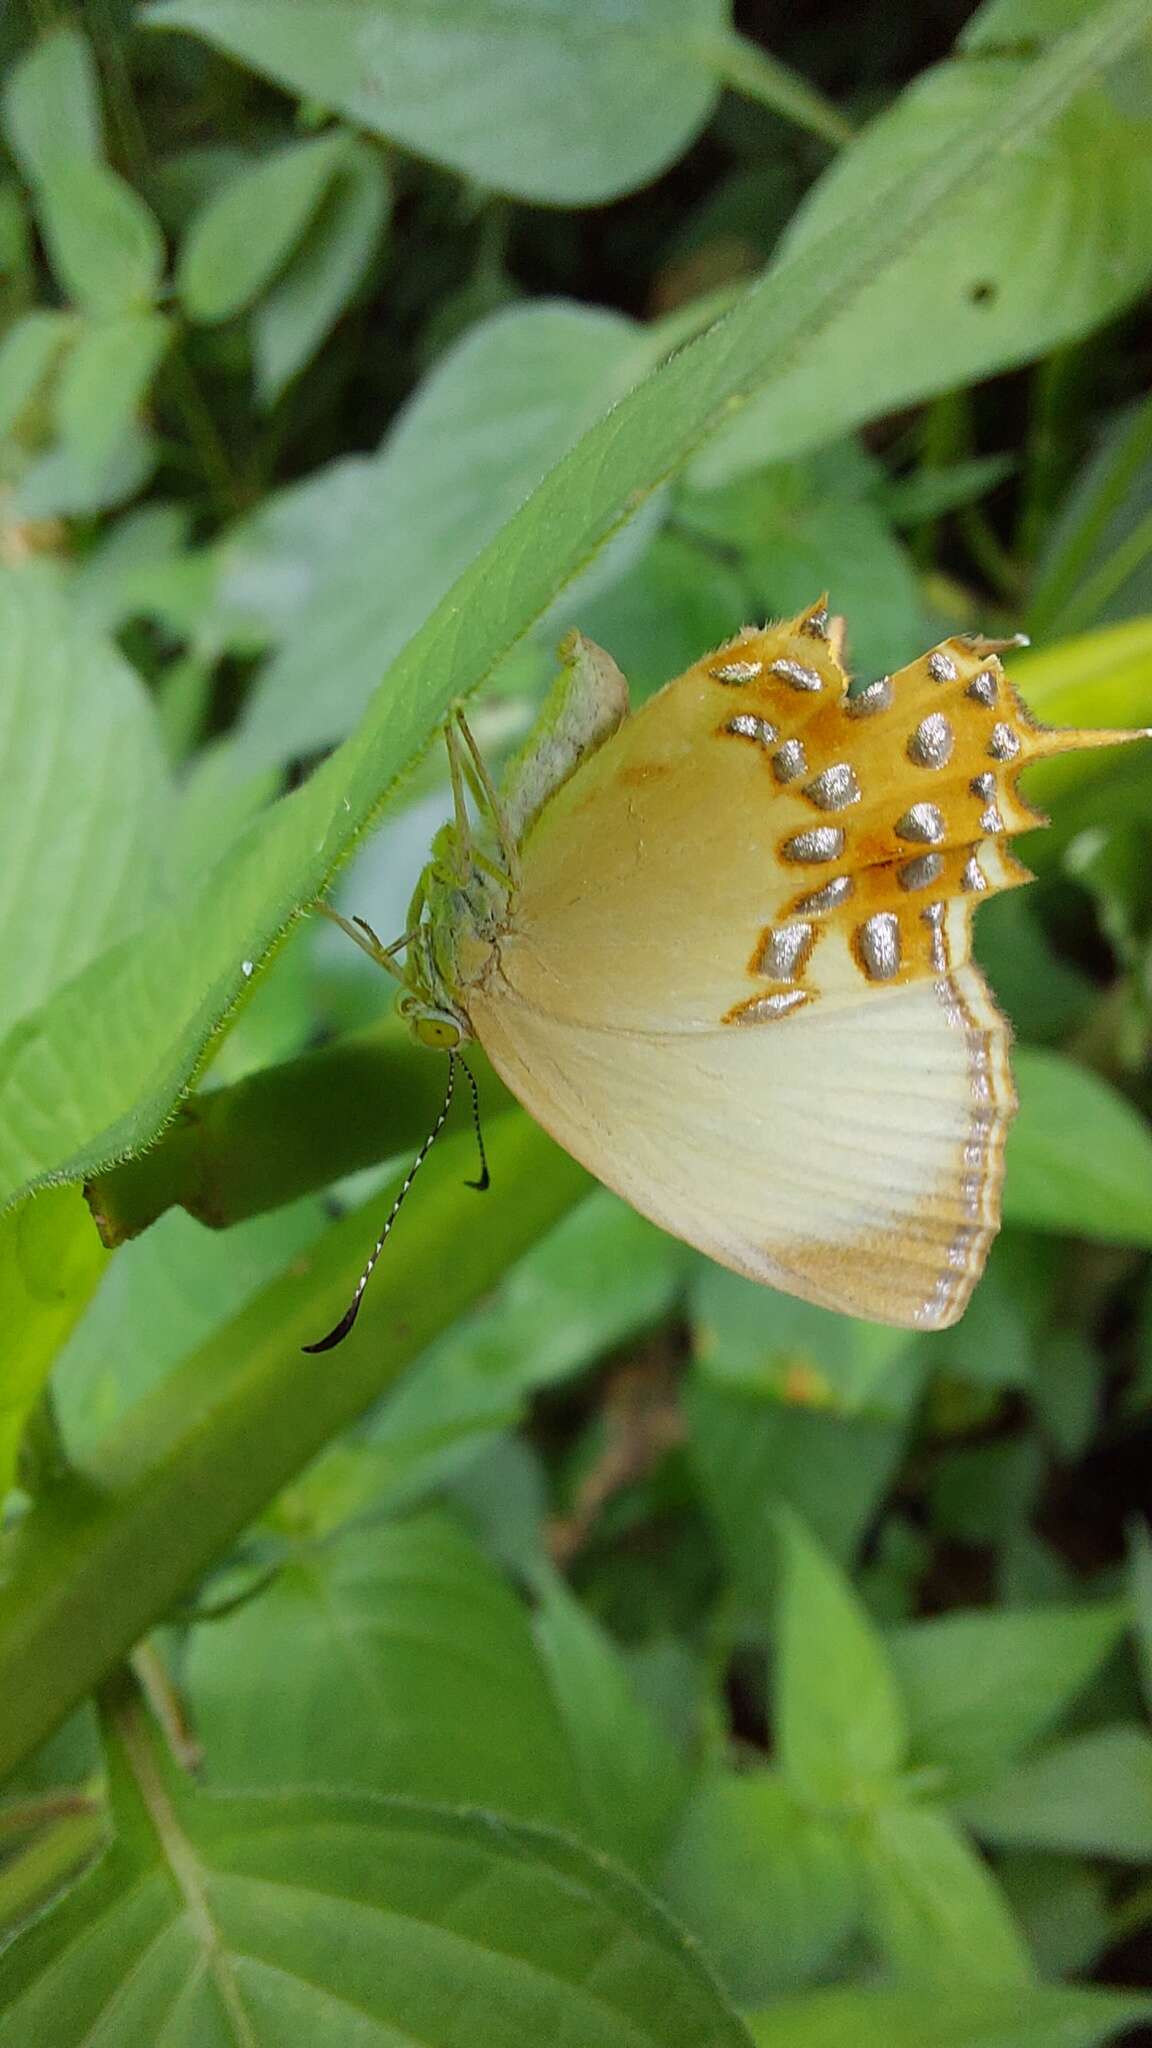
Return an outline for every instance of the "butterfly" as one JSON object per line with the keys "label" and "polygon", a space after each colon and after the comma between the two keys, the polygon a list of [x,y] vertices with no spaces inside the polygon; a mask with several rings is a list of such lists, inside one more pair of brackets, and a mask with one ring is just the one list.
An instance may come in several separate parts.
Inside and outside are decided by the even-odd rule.
{"label": "butterfly", "polygon": [[897,1326],[942,1329],[962,1315],[999,1225],[1005,1137],[1015,1106],[1008,1026],[972,957],[973,911],[990,896],[1032,880],[1007,840],[1045,820],[1017,790],[1018,771],[1041,756],[1148,735],[1044,729],[1025,711],[999,660],[1016,642],[957,634],[900,670],[852,690],[843,664],[844,630],[823,599],[787,622],[742,630],[630,714],[627,683],[611,657],[577,634],[564,643],[564,669],[531,739],[495,789],[462,715],[448,722],[455,816],[436,838],[402,940],[385,949],[365,925],[344,927],[404,984],[399,1006],[419,1041],[450,1054],[445,1108],[410,1172],[344,1319],[315,1350],[346,1336],[397,1208],[447,1114],[460,1049],[474,1038],[532,1117],[596,1176],[654,1222],[738,1273],[833,1309]]}

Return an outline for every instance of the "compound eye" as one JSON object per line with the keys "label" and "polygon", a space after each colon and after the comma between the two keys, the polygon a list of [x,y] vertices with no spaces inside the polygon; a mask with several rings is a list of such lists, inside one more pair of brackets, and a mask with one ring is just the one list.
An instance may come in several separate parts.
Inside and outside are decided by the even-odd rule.
{"label": "compound eye", "polygon": [[454,1049],[461,1044],[461,1033],[458,1026],[450,1019],[437,1017],[423,1017],[416,1020],[413,1027],[414,1035],[420,1044],[433,1049]]}

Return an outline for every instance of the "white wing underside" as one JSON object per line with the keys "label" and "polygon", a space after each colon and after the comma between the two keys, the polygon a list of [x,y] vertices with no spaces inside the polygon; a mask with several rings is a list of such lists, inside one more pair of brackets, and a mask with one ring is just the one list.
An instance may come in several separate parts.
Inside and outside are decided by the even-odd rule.
{"label": "white wing underside", "polygon": [[835,1309],[912,1327],[942,1327],[962,1313],[997,1226],[1004,1132],[1015,1104],[1007,1062],[1008,1032],[976,968],[966,963],[948,976],[870,993],[865,1003],[836,1002],[765,1028],[640,1032],[560,1019],[525,1002],[499,971],[473,994],[473,1024],[497,1071],[536,1119],[594,1174],[647,1216],[735,1271]]}

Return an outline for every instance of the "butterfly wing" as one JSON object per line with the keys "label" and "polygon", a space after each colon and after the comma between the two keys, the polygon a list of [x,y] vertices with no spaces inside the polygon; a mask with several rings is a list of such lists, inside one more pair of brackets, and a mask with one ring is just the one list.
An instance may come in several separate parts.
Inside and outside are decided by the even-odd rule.
{"label": "butterfly wing", "polygon": [[549,1016],[499,985],[478,997],[473,1021],[491,1062],[534,1117],[584,1165],[652,1220],[739,1273],[840,1310],[893,1323],[942,1327],[961,1313],[996,1228],[1004,1126],[1013,1101],[1007,1067],[1007,1033],[974,969],[967,969],[970,1003],[945,1011],[930,983],[885,993],[869,1009],[820,1011],[764,1029],[722,1033],[615,1032]]}
{"label": "butterfly wing", "polygon": [[1002,840],[1038,818],[1014,788],[1023,760],[1087,736],[1040,733],[1009,691],[991,642],[954,640],[851,700],[823,605],[780,628],[746,633],[681,676],[625,723],[550,799],[521,847],[523,875],[504,933],[463,961],[470,1019],[494,1066],[534,1116],[594,1173],[652,1219],[734,1269],[837,1309],[897,1324],[942,1327],[962,1313],[998,1224],[1004,1136],[1015,1102],[1008,1062],[1009,1032],[971,958],[971,911],[982,896],[1029,879]]}

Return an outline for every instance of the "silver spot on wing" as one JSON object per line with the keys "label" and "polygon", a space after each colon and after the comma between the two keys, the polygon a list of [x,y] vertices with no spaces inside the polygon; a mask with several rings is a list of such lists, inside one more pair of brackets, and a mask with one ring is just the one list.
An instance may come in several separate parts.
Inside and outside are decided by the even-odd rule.
{"label": "silver spot on wing", "polygon": [[937,769],[945,766],[953,753],[954,735],[950,722],[942,713],[933,712],[921,721],[908,741],[907,752],[914,763],[925,768]]}
{"label": "silver spot on wing", "polygon": [[849,763],[834,763],[819,773],[804,789],[803,794],[820,809],[838,811],[860,801],[861,792],[857,776]]}
{"label": "silver spot on wing", "polygon": [[973,777],[970,782],[969,787],[972,794],[985,801],[989,800],[994,796],[996,787],[996,779],[993,771],[985,771]]}
{"label": "silver spot on wing", "polygon": [[731,1014],[728,1020],[744,1025],[773,1021],[799,1008],[809,1001],[809,994],[801,988],[774,993],[757,999]]}
{"label": "silver spot on wing", "polygon": [[795,690],[805,692],[818,692],[823,686],[823,680],[816,669],[789,658],[779,658],[770,665],[770,672],[787,682]]}
{"label": "silver spot on wing", "polygon": [[761,673],[763,665],[760,660],[735,659],[725,662],[709,671],[710,675],[719,682],[730,685],[738,685],[751,680]]}
{"label": "silver spot on wing", "polygon": [[921,919],[930,929],[931,961],[934,970],[939,973],[945,972],[949,966],[945,926],[946,907],[944,903],[939,901],[926,906],[921,912]]}
{"label": "silver spot on wing", "polygon": [[818,915],[836,908],[848,900],[854,892],[855,884],[851,876],[839,876],[829,881],[819,889],[801,899],[795,906],[797,912],[804,915]]}
{"label": "silver spot on wing", "polygon": [[990,708],[997,702],[997,683],[995,675],[990,671],[982,671],[967,685],[966,696]]}
{"label": "silver spot on wing", "polygon": [[897,836],[907,841],[935,844],[942,842],[946,835],[944,820],[940,810],[934,803],[920,802],[912,805],[897,822],[894,829]]}
{"label": "silver spot on wing", "polygon": [[860,958],[866,973],[871,980],[890,980],[900,969],[900,935],[898,918],[891,912],[876,912],[857,929],[856,937]]}
{"label": "silver spot on wing", "polygon": [[749,712],[740,712],[726,722],[724,731],[735,736],[745,737],[765,747],[773,744],[778,737],[777,729],[766,719],[757,714]]}
{"label": "silver spot on wing", "polygon": [[913,891],[931,886],[939,880],[944,870],[944,861],[939,854],[929,853],[909,861],[898,869],[898,880],[903,889]]}
{"label": "silver spot on wing", "polygon": [[785,981],[793,980],[804,964],[814,942],[814,928],[809,922],[797,921],[783,924],[768,932],[756,965],[757,972],[773,979]]}
{"label": "silver spot on wing", "polygon": [[824,825],[796,834],[784,842],[780,852],[785,859],[800,863],[818,863],[837,859],[844,853],[845,835],[842,828]]}
{"label": "silver spot on wing", "polygon": [[776,779],[782,784],[786,784],[807,773],[808,765],[807,758],[803,744],[798,738],[786,740],[773,757],[772,764]]}
{"label": "silver spot on wing", "polygon": [[958,673],[955,662],[947,653],[938,649],[928,656],[927,665],[929,675],[936,681],[941,683],[955,680]]}
{"label": "silver spot on wing", "polygon": [[988,746],[988,753],[992,758],[1002,761],[1010,761],[1020,753],[1021,743],[1019,737],[1007,723],[999,722],[993,727]]}

